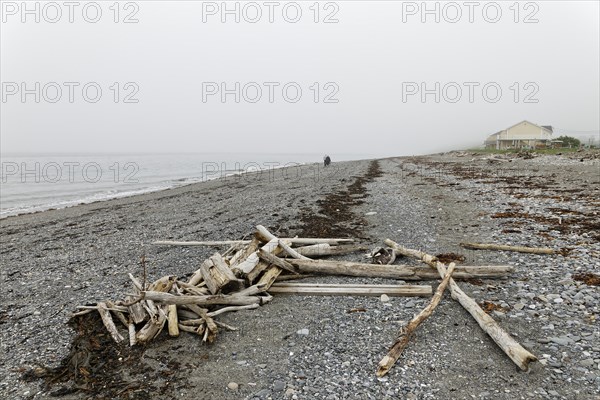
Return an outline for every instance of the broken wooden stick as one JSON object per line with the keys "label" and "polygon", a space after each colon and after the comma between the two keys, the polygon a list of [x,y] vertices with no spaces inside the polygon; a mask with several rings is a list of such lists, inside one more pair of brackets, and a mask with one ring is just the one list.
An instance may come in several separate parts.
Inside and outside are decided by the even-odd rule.
{"label": "broken wooden stick", "polygon": [[385,376],[398,359],[419,325],[431,315],[441,300],[444,292],[450,280],[452,274],[455,268],[455,264],[451,263],[444,278],[436,290],[436,291],[429,304],[403,328],[401,329],[397,339],[385,357],[379,362],[376,374],[379,377]]}
{"label": "broken wooden stick", "polygon": [[[529,363],[538,359],[535,356],[525,349],[497,324],[496,321],[483,311],[475,301],[463,292],[452,278],[450,278],[450,287],[452,298],[456,300],[468,311],[481,327],[511,359],[521,370],[527,371]],[[437,261],[435,257],[420,251],[405,248],[394,242],[386,238],[385,243],[389,246],[395,249],[398,254],[418,258],[432,267],[437,269],[441,277],[444,277],[446,273],[446,266]]]}
{"label": "broken wooden stick", "polygon": [[537,248],[517,246],[503,245],[495,244],[473,243],[460,243],[460,247],[461,246],[468,249],[491,250],[506,251],[511,251],[524,253],[543,254],[554,254],[557,252],[550,248]]}

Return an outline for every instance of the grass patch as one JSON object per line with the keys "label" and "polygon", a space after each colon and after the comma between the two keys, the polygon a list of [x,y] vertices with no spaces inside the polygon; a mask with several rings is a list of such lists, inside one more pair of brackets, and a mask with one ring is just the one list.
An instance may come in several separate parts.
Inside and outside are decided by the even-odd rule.
{"label": "grass patch", "polygon": [[525,150],[515,149],[499,150],[495,149],[483,148],[477,148],[473,149],[468,149],[465,151],[481,154],[516,154],[525,151],[538,154],[555,154],[574,153],[578,151],[578,148],[567,148],[545,149]]}

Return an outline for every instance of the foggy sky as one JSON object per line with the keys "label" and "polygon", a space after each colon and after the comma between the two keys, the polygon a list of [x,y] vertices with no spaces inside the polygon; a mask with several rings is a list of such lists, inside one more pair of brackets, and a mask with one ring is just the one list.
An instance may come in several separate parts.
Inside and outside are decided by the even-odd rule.
{"label": "foggy sky", "polygon": [[[298,2],[303,13],[299,23],[285,22],[282,13],[283,1],[274,11],[274,23],[268,22],[267,7],[259,0],[263,15],[258,23],[235,22],[230,14],[222,24],[220,13],[202,16],[208,5],[198,1],[136,1],[138,23],[125,24],[121,20],[134,8],[121,9],[118,24],[113,21],[112,1],[99,1],[103,15],[97,24],[84,21],[80,7],[74,11],[74,22],[69,24],[66,6],[59,23],[35,22],[30,14],[26,22],[3,0],[0,48],[0,79],[5,90],[12,81],[33,89],[35,84],[76,82],[73,103],[69,102],[67,85],[59,102],[34,101],[34,95],[8,95],[4,91],[0,109],[1,152],[178,152],[355,153],[379,155],[415,154],[480,145],[486,136],[523,120],[567,130],[588,131],[599,130],[600,88],[599,2],[595,1],[537,1],[526,10],[521,2],[517,24],[511,2],[498,2],[503,15],[496,24],[484,20],[483,1],[474,10],[472,24],[463,1],[457,2],[463,14],[457,23],[448,22],[440,9],[440,23],[434,22],[435,15],[409,14],[422,2],[362,1],[336,1],[338,23],[322,23],[322,19],[336,8],[321,2],[318,24],[313,21],[312,1]],[[227,95],[225,104],[217,94],[203,101],[203,82],[225,82],[229,89],[254,81],[262,87],[262,98],[256,103],[234,101],[234,95]],[[434,90],[436,81],[440,83],[440,103],[430,93],[423,103],[419,94],[402,98],[413,82]],[[87,82],[97,82],[103,93],[98,103],[87,103],[80,92]],[[283,100],[281,87],[290,81],[300,86],[303,95],[296,104]],[[503,92],[496,104],[483,98],[482,86],[491,82]],[[138,85],[137,103],[123,103],[127,81]],[[462,98],[453,104],[453,83],[444,97],[441,89],[452,81],[462,87]],[[337,86],[336,103],[323,103],[324,96]],[[269,102],[266,82],[276,82],[273,104]],[[113,102],[113,82],[119,83],[119,103]],[[313,102],[314,91],[309,88],[319,82],[319,102]],[[471,82],[474,92],[472,104],[464,82]],[[522,22],[533,11],[538,23]],[[531,98],[538,103],[524,102],[527,95],[537,91]],[[520,97],[515,101],[516,81]]]}

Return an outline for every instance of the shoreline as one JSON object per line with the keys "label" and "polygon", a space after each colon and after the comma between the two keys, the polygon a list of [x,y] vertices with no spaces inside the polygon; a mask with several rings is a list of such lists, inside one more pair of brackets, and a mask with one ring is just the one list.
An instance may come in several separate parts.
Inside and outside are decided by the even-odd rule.
{"label": "shoreline", "polygon": [[[297,165],[291,166],[280,166],[253,171],[241,171],[234,173],[230,173],[212,178],[197,178],[201,180],[153,190],[149,188],[140,193],[131,194],[121,196],[117,193],[112,197],[67,205],[63,207],[51,207],[33,211],[27,211],[4,216],[0,216],[0,222],[20,217],[31,215],[37,215],[48,212],[58,211],[81,207],[90,206],[108,203],[115,201],[130,199],[135,202],[136,198],[142,199],[149,195],[163,193],[191,187],[197,185],[203,185],[213,181],[222,182],[240,180],[247,176],[249,177],[265,174],[271,174],[276,171],[293,169],[302,167],[311,168],[314,166],[320,167],[321,163],[297,163]],[[371,159],[362,159],[358,160],[341,161],[337,163],[345,163],[359,161],[365,161]]]}

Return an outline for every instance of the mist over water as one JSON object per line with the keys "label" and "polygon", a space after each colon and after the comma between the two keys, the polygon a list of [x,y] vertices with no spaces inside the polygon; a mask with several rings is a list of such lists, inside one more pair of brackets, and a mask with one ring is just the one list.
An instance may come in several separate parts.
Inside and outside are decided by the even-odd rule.
{"label": "mist over water", "polygon": [[[312,163],[321,166],[323,154],[205,154],[103,154],[95,155],[41,154],[18,154],[2,155],[1,162],[0,218],[18,214],[64,207],[167,189],[198,182],[230,176],[234,179],[239,179],[239,173],[257,171],[273,172],[285,166],[291,167]],[[331,154],[333,162],[354,159],[374,158],[366,154]]]}

